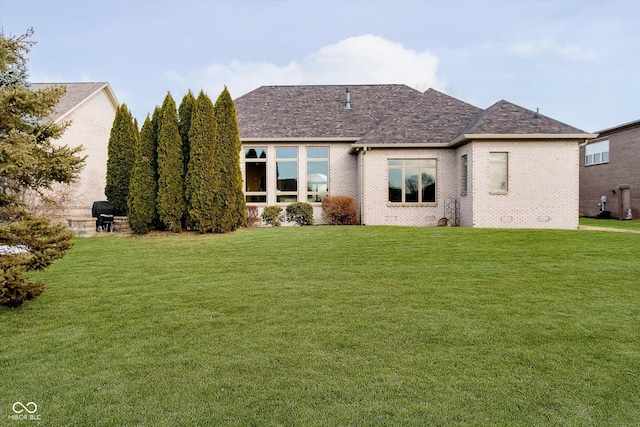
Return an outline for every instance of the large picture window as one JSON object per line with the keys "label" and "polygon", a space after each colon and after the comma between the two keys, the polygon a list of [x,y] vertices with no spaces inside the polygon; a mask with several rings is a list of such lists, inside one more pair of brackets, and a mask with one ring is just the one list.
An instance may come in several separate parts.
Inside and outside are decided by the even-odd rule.
{"label": "large picture window", "polygon": [[298,180],[298,147],[282,147],[276,149],[276,199],[278,203],[292,203],[297,202]]}
{"label": "large picture window", "polygon": [[307,190],[307,202],[312,203],[316,203],[321,202],[324,197],[328,195],[329,187],[329,151],[328,147],[307,147],[306,151],[307,159],[307,174],[306,178]]}
{"label": "large picture window", "polygon": [[508,153],[504,152],[490,152],[489,175],[489,189],[490,193],[499,194],[505,194],[508,190]]}
{"label": "large picture window", "polygon": [[436,177],[437,161],[434,159],[390,159],[388,162],[388,201],[392,203],[435,203],[436,199]]}
{"label": "large picture window", "polygon": [[245,156],[245,193],[246,201],[250,203],[266,203],[266,194],[267,176],[266,172],[267,166],[267,155],[266,148],[261,147],[259,148],[246,148],[244,152]]}
{"label": "large picture window", "polygon": [[585,166],[602,163],[609,163],[609,140],[605,140],[585,145]]}

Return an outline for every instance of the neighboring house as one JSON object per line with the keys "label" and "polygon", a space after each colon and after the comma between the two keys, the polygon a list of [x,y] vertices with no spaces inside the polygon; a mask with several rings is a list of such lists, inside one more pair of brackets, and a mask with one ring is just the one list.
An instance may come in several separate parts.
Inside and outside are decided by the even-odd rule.
{"label": "neighboring house", "polygon": [[[50,117],[55,123],[70,122],[70,125],[59,139],[53,143],[75,147],[82,145],[84,149],[82,155],[87,156],[84,168],[77,183],[67,186],[56,186],[57,196],[64,197],[56,208],[58,212],[49,212],[53,216],[62,216],[67,218],[82,217],[91,217],[91,209],[94,201],[106,200],[104,192],[106,180],[107,150],[110,133],[118,106],[118,102],[109,84],[105,82],[93,82],[89,83],[59,83],[66,86],[67,92],[55,108],[54,112]],[[52,83],[32,83],[31,88],[36,90],[52,86]]]}
{"label": "neighboring house", "polygon": [[434,226],[442,217],[457,225],[475,227],[536,228],[576,229],[578,225],[579,145],[596,136],[505,101],[501,101],[483,110],[432,89],[423,93],[404,85],[321,85],[317,86],[264,86],[235,100],[243,149],[242,166],[247,204],[262,207],[275,204],[282,205],[297,201],[313,203],[315,220],[321,219],[321,199],[327,195],[347,195],[353,197],[358,204],[360,223],[368,225],[386,225]]}
{"label": "neighboring house", "polygon": [[580,147],[580,211],[581,215],[593,217],[601,215],[602,211],[614,218],[625,219],[640,218],[640,120],[599,131],[597,138]]}

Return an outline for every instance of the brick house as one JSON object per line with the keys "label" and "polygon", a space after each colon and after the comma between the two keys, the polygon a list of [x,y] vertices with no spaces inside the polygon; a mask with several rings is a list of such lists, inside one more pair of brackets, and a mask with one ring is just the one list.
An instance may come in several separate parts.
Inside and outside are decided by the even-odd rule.
{"label": "brick house", "polygon": [[596,136],[502,100],[485,110],[431,89],[423,93],[404,85],[314,85],[310,86],[263,86],[235,100],[243,149],[241,159],[247,204],[262,207],[275,204],[282,205],[297,201],[312,202],[315,220],[321,219],[321,199],[326,195],[347,195],[356,199],[361,224],[387,225],[434,226],[444,217],[456,225],[475,227],[540,228],[576,229],[578,225],[578,146]]}
{"label": "brick house", "polygon": [[[72,218],[91,217],[91,208],[94,201],[105,200],[104,190],[105,186],[108,142],[116,111],[119,104],[109,84],[105,82],[81,82],[79,83],[59,83],[66,86],[66,93],[57,105],[49,119],[56,123],[65,122],[70,122],[70,126],[66,129],[61,138],[55,141],[56,144],[74,147],[82,145],[84,149],[81,154],[86,156],[85,165],[77,182],[69,186],[57,187],[57,194],[65,194],[65,198],[57,208],[55,212],[47,212],[50,217]],[[50,83],[32,83],[31,88],[35,90],[41,89],[54,85]]]}
{"label": "brick house", "polygon": [[580,211],[581,215],[593,217],[600,215],[601,210],[609,212],[611,217],[621,219],[640,218],[640,120],[599,131],[597,138],[580,147]]}

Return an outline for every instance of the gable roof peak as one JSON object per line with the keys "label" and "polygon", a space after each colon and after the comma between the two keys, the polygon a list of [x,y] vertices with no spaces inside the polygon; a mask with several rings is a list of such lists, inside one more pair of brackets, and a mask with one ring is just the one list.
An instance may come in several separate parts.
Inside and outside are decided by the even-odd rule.
{"label": "gable roof peak", "polygon": [[579,134],[585,133],[584,131],[543,115],[536,111],[530,110],[505,100],[500,100],[492,105],[481,113],[474,122],[465,129],[464,134]]}

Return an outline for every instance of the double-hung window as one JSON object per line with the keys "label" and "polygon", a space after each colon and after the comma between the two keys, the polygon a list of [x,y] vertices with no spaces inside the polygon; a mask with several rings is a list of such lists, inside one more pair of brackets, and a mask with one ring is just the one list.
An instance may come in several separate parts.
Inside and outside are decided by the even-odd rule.
{"label": "double-hung window", "polygon": [[391,203],[435,203],[436,199],[436,177],[437,163],[436,159],[388,159],[388,201]]}
{"label": "double-hung window", "polygon": [[245,192],[246,202],[253,203],[266,203],[267,187],[267,150],[263,147],[257,148],[247,148],[244,150],[245,158]]}
{"label": "double-hung window", "polygon": [[609,140],[605,140],[593,143],[592,143],[585,146],[585,166],[596,164],[605,163],[609,163]]}
{"label": "double-hung window", "polygon": [[280,147],[276,149],[276,201],[279,203],[292,203],[297,202],[298,192],[298,147]]}
{"label": "double-hung window", "polygon": [[306,178],[307,188],[307,202],[312,203],[316,203],[321,202],[324,197],[328,195],[329,187],[329,151],[328,147],[307,147],[306,151],[307,163],[307,174]]}

